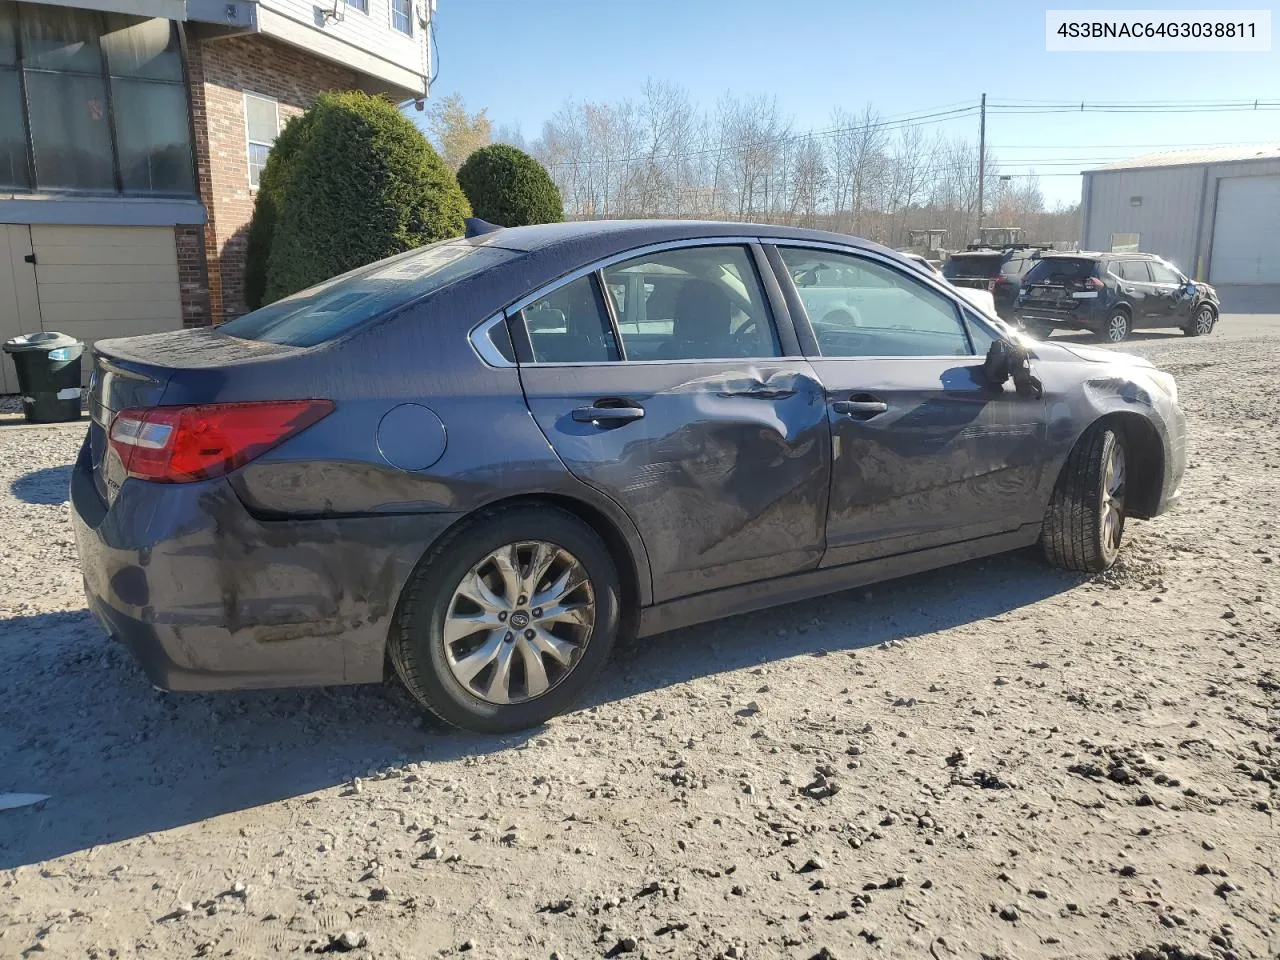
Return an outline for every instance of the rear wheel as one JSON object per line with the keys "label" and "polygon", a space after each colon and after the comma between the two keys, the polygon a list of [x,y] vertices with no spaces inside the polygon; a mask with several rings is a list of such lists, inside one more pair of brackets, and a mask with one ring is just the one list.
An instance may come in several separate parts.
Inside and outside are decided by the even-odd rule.
{"label": "rear wheel", "polygon": [[1123,440],[1118,431],[1096,424],[1088,429],[1072,450],[1056,483],[1042,529],[1041,545],[1048,560],[1055,565],[1071,570],[1094,573],[1108,569],[1116,559],[1122,541],[1126,511],[1126,460]]}
{"label": "rear wheel", "polygon": [[1213,308],[1206,304],[1198,308],[1191,321],[1184,329],[1184,333],[1189,336],[1202,336],[1211,333],[1216,323],[1217,316]]}
{"label": "rear wheel", "polygon": [[619,628],[620,588],[615,565],[605,545],[590,527],[575,516],[552,507],[522,506],[494,510],[461,524],[418,567],[405,589],[390,646],[392,665],[410,693],[427,710],[452,725],[486,733],[509,732],[535,726],[569,707],[585,691],[608,658]]}
{"label": "rear wheel", "polygon": [[1131,331],[1131,320],[1129,315],[1125,310],[1117,309],[1110,314],[1103,330],[1103,336],[1110,343],[1121,343],[1127,339]]}

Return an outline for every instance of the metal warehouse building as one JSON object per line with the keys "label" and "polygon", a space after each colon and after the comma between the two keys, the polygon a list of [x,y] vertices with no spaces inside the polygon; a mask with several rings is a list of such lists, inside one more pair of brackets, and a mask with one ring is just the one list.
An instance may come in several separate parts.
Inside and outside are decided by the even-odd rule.
{"label": "metal warehouse building", "polygon": [[1090,170],[1083,173],[1082,220],[1082,248],[1092,250],[1140,250],[1161,255],[1195,278],[1219,285],[1251,285],[1242,294],[1280,297],[1280,145],[1190,150],[1152,154]]}

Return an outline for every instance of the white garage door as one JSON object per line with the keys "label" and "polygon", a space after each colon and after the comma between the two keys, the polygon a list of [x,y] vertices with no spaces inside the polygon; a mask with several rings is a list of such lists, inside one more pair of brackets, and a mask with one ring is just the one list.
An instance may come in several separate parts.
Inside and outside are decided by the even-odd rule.
{"label": "white garage door", "polygon": [[36,276],[42,328],[47,331],[59,331],[76,337],[89,345],[97,339],[132,336],[182,328],[182,312],[174,229],[161,227],[31,226],[32,247],[36,256]]}
{"label": "white garage door", "polygon": [[1218,283],[1280,283],[1280,176],[1227,178],[1219,182],[1211,256],[1210,281]]}

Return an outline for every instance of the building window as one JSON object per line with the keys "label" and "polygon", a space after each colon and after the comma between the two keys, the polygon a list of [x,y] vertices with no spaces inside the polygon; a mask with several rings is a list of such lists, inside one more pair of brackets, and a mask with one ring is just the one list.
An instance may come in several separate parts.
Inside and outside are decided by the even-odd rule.
{"label": "building window", "polygon": [[391,0],[391,19],[393,28],[398,31],[411,36],[413,32],[412,0]]}
{"label": "building window", "polygon": [[170,21],[0,0],[0,188],[135,194],[190,195],[195,191],[186,86],[175,24]]}
{"label": "building window", "polygon": [[1140,234],[1134,233],[1113,233],[1111,236],[1111,252],[1122,253],[1135,253],[1140,251]]}
{"label": "building window", "polygon": [[249,178],[251,188],[257,188],[271,148],[279,132],[279,119],[278,102],[274,99],[245,91],[244,96]]}
{"label": "building window", "polygon": [[369,11],[369,0],[345,0],[347,6],[367,15]]}

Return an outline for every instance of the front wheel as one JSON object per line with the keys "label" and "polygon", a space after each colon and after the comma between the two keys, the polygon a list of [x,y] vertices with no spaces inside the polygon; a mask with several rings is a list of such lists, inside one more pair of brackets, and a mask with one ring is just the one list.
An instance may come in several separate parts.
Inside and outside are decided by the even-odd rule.
{"label": "front wheel", "polygon": [[1217,316],[1212,307],[1205,305],[1198,308],[1190,323],[1184,329],[1184,333],[1189,336],[1202,336],[1211,333],[1216,323]]}
{"label": "front wheel", "polygon": [[1111,428],[1095,424],[1084,433],[1070,453],[1056,484],[1042,528],[1041,545],[1049,562],[1069,570],[1091,573],[1103,572],[1114,563],[1121,545],[1126,514],[1126,457],[1122,436]]}
{"label": "front wheel", "polygon": [[1102,334],[1109,343],[1123,343],[1129,336],[1131,329],[1131,322],[1129,314],[1122,310],[1115,310],[1109,317]]}
{"label": "front wheel", "polygon": [[553,507],[516,506],[491,510],[459,525],[423,561],[407,583],[389,646],[391,662],[410,694],[428,711],[452,725],[484,733],[506,733],[535,726],[568,708],[587,688],[607,660],[619,628],[621,590],[615,564],[600,537],[578,517]]}

